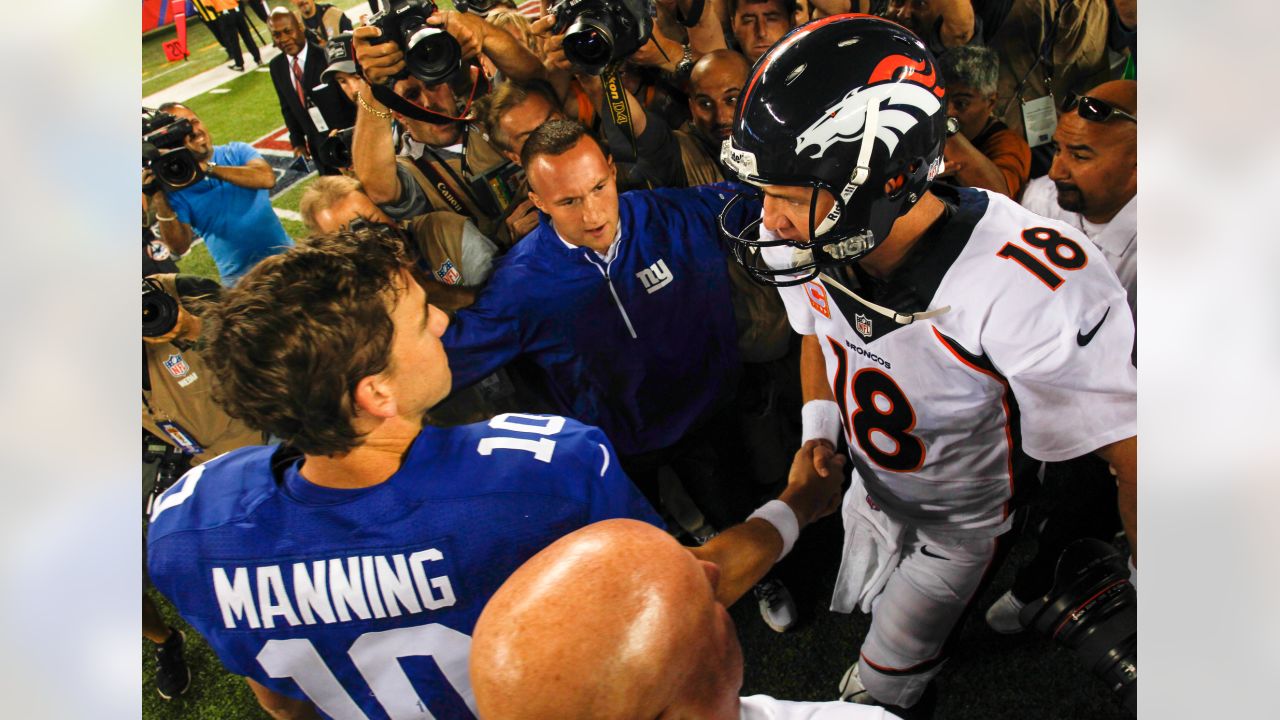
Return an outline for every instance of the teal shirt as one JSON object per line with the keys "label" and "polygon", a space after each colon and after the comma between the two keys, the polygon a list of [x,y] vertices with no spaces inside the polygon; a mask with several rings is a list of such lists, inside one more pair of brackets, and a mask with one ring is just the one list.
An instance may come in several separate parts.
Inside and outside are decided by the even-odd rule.
{"label": "teal shirt", "polygon": [[[169,194],[168,199],[178,218],[203,238],[216,265],[224,285],[231,286],[262,258],[282,252],[293,245],[293,241],[285,232],[272,207],[267,189],[244,188],[211,176],[207,176],[191,186]],[[234,142],[214,147],[212,160],[216,165],[243,166],[253,159],[261,159],[261,155],[245,142]]]}

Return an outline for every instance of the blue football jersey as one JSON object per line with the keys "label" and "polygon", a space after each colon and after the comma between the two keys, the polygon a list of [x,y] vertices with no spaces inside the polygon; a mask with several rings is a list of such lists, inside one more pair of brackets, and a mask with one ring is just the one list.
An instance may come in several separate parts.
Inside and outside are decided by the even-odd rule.
{"label": "blue football jersey", "polygon": [[152,582],[205,637],[229,670],[249,677],[280,694],[312,700],[326,716],[341,719],[474,717],[476,707],[468,675],[470,633],[488,598],[518,566],[554,540],[582,526],[607,518],[634,517],[661,527],[663,523],[620,468],[610,443],[598,429],[556,416],[504,414],[486,423],[446,429],[426,427],[411,445],[399,470],[383,484],[352,491],[315,486],[299,475],[300,460],[270,446],[233,451],[193,469],[159,499],[153,511],[149,536],[149,566]]}

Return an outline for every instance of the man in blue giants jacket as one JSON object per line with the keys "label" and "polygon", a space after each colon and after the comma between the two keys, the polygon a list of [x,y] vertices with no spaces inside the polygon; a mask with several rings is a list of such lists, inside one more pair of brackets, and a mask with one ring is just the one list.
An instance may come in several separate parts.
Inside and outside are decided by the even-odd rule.
{"label": "man in blue giants jacket", "polygon": [[[521,152],[533,203],[544,215],[539,226],[499,261],[488,284],[472,306],[459,312],[443,338],[457,389],[474,383],[522,355],[542,369],[556,411],[602,428],[615,446],[626,472],[656,507],[658,469],[667,464],[677,473],[711,525],[720,530],[742,520],[753,506],[752,489],[743,485],[742,456],[733,423],[723,418],[740,374],[735,324],[724,254],[719,244],[716,218],[734,188],[722,184],[682,190],[638,191],[617,195],[615,166],[580,124],[558,120],[546,122],[528,138]],[[757,591],[766,621],[779,631],[795,621],[789,597],[776,580],[767,580]],[[760,206],[747,204],[739,212],[759,216]]]}

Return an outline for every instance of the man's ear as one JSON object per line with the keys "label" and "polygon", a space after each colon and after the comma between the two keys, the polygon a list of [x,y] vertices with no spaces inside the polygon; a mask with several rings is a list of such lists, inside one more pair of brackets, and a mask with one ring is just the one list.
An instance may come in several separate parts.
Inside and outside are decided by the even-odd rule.
{"label": "man's ear", "polygon": [[505,158],[514,164],[519,166],[520,162],[520,156],[512,151],[506,150],[499,150],[500,154]]}
{"label": "man's ear", "polygon": [[528,191],[528,198],[538,210],[546,214],[549,214],[546,208],[547,207],[543,199],[531,189]]}
{"label": "man's ear", "polygon": [[397,414],[397,404],[389,382],[384,374],[365,376],[356,385],[353,395],[357,411],[379,418],[391,418]]}

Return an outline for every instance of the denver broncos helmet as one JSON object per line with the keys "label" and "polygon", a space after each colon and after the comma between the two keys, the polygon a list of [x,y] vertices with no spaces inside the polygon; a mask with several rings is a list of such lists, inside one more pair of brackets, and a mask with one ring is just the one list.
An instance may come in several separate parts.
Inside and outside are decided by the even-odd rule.
{"label": "denver broncos helmet", "polygon": [[[720,215],[720,229],[733,246],[736,258],[760,283],[791,286],[811,279],[824,269],[853,262],[875,248],[887,235],[897,218],[913,207],[941,169],[946,132],[945,90],[932,55],[918,37],[896,23],[869,15],[845,14],[820,19],[795,28],[755,63],[736,110],[731,137],[722,146],[721,163],[743,181],[755,185],[809,186],[826,190],[836,199],[830,211],[818,214],[819,192],[810,201],[807,242],[788,241],[758,230],[759,220],[737,229],[724,227],[732,206],[743,198],[735,197]],[[792,246],[791,266],[783,269],[772,268],[759,258],[761,247]]]}

